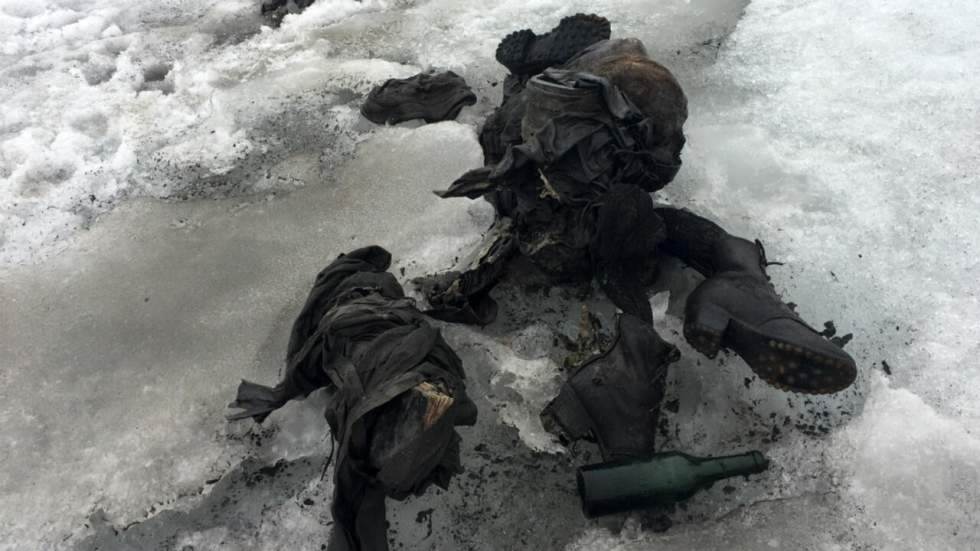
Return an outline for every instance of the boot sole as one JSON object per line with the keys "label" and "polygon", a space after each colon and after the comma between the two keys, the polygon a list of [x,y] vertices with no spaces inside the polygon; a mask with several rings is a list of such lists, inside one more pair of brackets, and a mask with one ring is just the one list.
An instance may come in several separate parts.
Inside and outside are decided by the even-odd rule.
{"label": "boot sole", "polygon": [[554,30],[540,37],[528,29],[516,31],[506,36],[499,45],[495,54],[496,59],[514,74],[536,74],[551,66],[562,63],[586,47],[610,37],[610,26],[607,19],[594,15],[578,14],[564,18]]}
{"label": "boot sole", "polygon": [[754,327],[734,319],[724,309],[706,307],[696,320],[688,320],[684,327],[684,335],[689,344],[707,357],[714,358],[722,347],[735,351],[759,377],[771,385],[789,392],[811,394],[827,394],[840,391],[851,385],[856,377],[856,369],[853,364],[778,339]]}

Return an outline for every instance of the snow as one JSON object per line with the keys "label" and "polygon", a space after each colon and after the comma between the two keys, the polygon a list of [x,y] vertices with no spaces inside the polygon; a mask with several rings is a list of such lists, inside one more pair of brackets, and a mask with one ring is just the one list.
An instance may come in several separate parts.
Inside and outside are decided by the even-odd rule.
{"label": "snow", "polygon": [[413,75],[419,68],[379,59],[356,61],[339,55],[316,33],[320,27],[359,11],[379,10],[383,4],[368,2],[323,2],[301,18],[289,17],[275,33],[264,25],[253,2],[190,2],[171,0],[120,8],[111,3],[51,5],[33,17],[11,3],[3,8],[0,27],[5,37],[3,67],[6,82],[0,94],[6,110],[0,129],[3,184],[0,188],[0,260],[28,263],[63,248],[65,239],[128,196],[167,198],[207,197],[296,187],[294,182],[269,181],[264,169],[307,147],[326,150],[320,162],[324,170],[331,170],[337,157],[349,152],[350,134],[358,118],[339,106],[341,95],[362,94],[387,78]]}
{"label": "snow", "polygon": [[[683,352],[670,371],[660,446],[705,455],[761,449],[773,460],[770,472],[712,487],[672,514],[674,527],[663,535],[641,530],[638,517],[587,522],[579,515],[572,467],[598,458],[589,445],[564,449],[540,427],[537,414],[562,381],[560,336],[575,338],[582,303],[612,327],[612,311],[600,297],[510,280],[497,291],[503,319],[483,330],[447,325],[443,331],[466,365],[481,421],[463,432],[465,473],[449,489],[388,506],[393,540],[407,548],[676,549],[971,549],[980,546],[980,379],[976,277],[980,255],[978,160],[980,85],[980,5],[967,1],[846,3],[834,0],[638,1],[321,0],[272,29],[251,0],[155,0],[151,2],[0,1],[0,397],[0,549],[278,549],[319,549],[329,530],[330,479],[318,480],[328,450],[320,396],[291,405],[258,429],[221,419],[239,378],[274,382],[291,322],[315,273],[341,251],[375,242],[392,250],[401,279],[445,268],[476,243],[492,217],[484,203],[437,199],[430,193],[482,161],[474,129],[499,97],[503,69],[491,59],[498,39],[517,27],[549,28],[565,15],[587,10],[609,16],[615,36],[636,36],[677,75],[691,99],[683,170],[659,198],[706,214],[739,235],[763,239],[775,284],[815,325],[833,319],[862,370],[856,388],[830,397],[791,396],[766,386],[735,356],[708,361],[682,342],[680,313],[697,278],[679,267],[668,272],[652,299],[659,332]],[[359,117],[356,106],[374,84],[434,66],[463,74],[481,99],[455,122],[377,128]]]}
{"label": "snow", "polygon": [[[974,33],[980,14],[976,4],[964,2],[919,3],[897,0],[861,6],[829,1],[753,1],[705,77],[709,106],[691,108],[683,178],[668,189],[674,201],[708,213],[744,235],[761,236],[771,260],[786,262],[786,266],[769,268],[775,282],[811,321],[831,319],[856,338],[848,347],[864,371],[861,391],[867,398],[860,416],[821,441],[780,443],[769,451],[785,467],[819,453],[818,469],[835,499],[828,505],[808,504],[804,520],[759,503],[760,513],[740,515],[752,526],[735,547],[761,548],[781,517],[803,525],[774,541],[772,547],[816,549],[868,547],[878,549],[970,549],[978,546],[980,513],[976,498],[980,384],[978,376],[976,330],[980,317],[975,278],[980,241],[975,213],[980,196],[975,192],[978,128],[976,68],[980,68],[980,42]],[[582,540],[583,548],[635,549],[653,545],[683,548],[689,540],[641,536],[635,541],[591,534]],[[784,487],[765,499],[809,492],[801,480],[783,480]],[[722,540],[699,534],[700,547],[720,547]],[[714,422],[703,424],[720,432],[736,429]],[[882,375],[882,360],[895,371],[889,378]],[[798,467],[790,478],[808,471]]]}

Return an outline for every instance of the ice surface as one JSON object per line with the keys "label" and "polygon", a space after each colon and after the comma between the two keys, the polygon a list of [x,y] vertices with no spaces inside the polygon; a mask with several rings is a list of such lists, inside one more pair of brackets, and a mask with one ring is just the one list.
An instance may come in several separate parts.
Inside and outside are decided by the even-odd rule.
{"label": "ice surface", "polygon": [[[226,439],[222,417],[236,380],[242,377],[271,382],[278,376],[289,325],[315,273],[341,251],[372,242],[388,247],[401,259],[421,259],[450,264],[452,251],[475,244],[477,212],[432,198],[431,189],[481,160],[473,128],[450,122],[415,129],[383,128],[359,146],[353,159],[337,175],[337,185],[308,187],[281,200],[259,197],[238,204],[208,201],[177,204],[132,201],[76,241],[71,250],[30,269],[3,272],[0,355],[5,359],[0,418],[3,423],[3,541],[21,549],[30,541],[57,542],[80,526],[78,514],[101,507],[110,521],[123,525],[182,495],[197,494],[205,479],[217,478],[251,448],[241,435]],[[265,445],[264,460],[324,452],[322,409],[302,404],[285,413]],[[294,162],[291,175],[302,179],[305,163]],[[425,245],[444,254],[420,254]]]}
{"label": "ice surface", "polygon": [[[518,27],[549,28],[565,15],[591,10],[611,17],[615,36],[638,36],[678,76],[691,99],[683,170],[660,198],[706,213],[738,234],[764,240],[775,284],[815,325],[831,319],[856,338],[847,346],[863,370],[857,387],[834,397],[806,398],[768,388],[735,356],[706,361],[682,341],[679,315],[697,277],[677,265],[666,274],[654,301],[658,332],[679,346],[684,357],[671,368],[660,446],[705,455],[761,449],[774,461],[768,473],[715,486],[673,513],[674,528],[662,535],[641,531],[637,517],[588,523],[579,515],[572,474],[574,465],[598,459],[589,444],[563,450],[541,428],[535,414],[559,388],[566,340],[576,336],[582,303],[611,330],[613,313],[599,295],[514,277],[497,290],[503,318],[483,330],[447,325],[445,335],[464,361],[481,421],[463,432],[465,473],[447,489],[389,506],[392,538],[399,547],[445,549],[970,549],[979,547],[980,399],[977,209],[980,7],[966,0],[857,4],[829,1],[754,0],[750,5],[720,0],[610,1],[322,0],[271,29],[253,1],[8,1],[0,3],[0,361],[0,549],[318,549],[329,529],[330,480],[318,481],[328,448],[319,395],[278,412],[260,429],[221,420],[238,378],[275,381],[290,324],[316,271],[341,251],[375,242],[391,249],[401,278],[451,266],[489,224],[490,210],[482,202],[438,201],[430,193],[481,162],[474,129],[498,98],[503,71],[491,58],[499,37]],[[356,106],[373,84],[431,67],[454,69],[468,79],[481,99],[454,123],[378,128],[359,119]]]}
{"label": "ice surface", "polygon": [[384,2],[323,1],[300,18],[288,17],[276,33],[264,26],[254,2],[234,1],[217,3],[172,0],[119,7],[117,2],[86,3],[56,2],[25,10],[7,2],[0,17],[0,28],[5,38],[0,61],[5,83],[0,92],[4,107],[0,133],[0,260],[35,261],[124,197],[141,196],[168,198],[208,197],[292,188],[304,182],[271,179],[266,169],[298,152],[320,151],[321,171],[331,171],[337,159],[348,152],[357,117],[350,109],[334,108],[387,78],[410,76],[419,68],[378,59],[360,60],[343,55],[319,36],[319,28],[355,12],[380,9]]}
{"label": "ice surface", "polygon": [[[787,265],[769,268],[775,282],[811,321],[831,319],[856,338],[848,347],[864,370],[861,390],[868,398],[862,410],[846,407],[856,420],[825,438],[803,439],[796,434],[769,449],[783,473],[762,475],[772,494],[720,524],[729,530],[683,528],[664,537],[588,535],[579,542],[582,549],[713,548],[728,544],[736,548],[837,549],[973,549],[980,543],[980,511],[977,496],[980,379],[978,375],[976,268],[980,242],[975,212],[980,197],[975,188],[978,91],[975,70],[980,67],[980,43],[974,31],[980,18],[977,4],[966,2],[930,3],[891,1],[859,6],[830,1],[793,2],[753,0],[713,66],[704,73],[707,104],[692,106],[683,174],[667,191],[672,199],[708,213],[744,235],[762,237],[770,259]],[[704,427],[739,434],[716,419]],[[720,412],[718,396],[705,409]],[[893,375],[883,376],[882,360],[888,362]],[[799,478],[823,476],[815,485]]]}

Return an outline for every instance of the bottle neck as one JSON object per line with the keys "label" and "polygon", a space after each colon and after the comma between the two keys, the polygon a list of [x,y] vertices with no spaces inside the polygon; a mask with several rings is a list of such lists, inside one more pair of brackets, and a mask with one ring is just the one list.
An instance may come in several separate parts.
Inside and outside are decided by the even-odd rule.
{"label": "bottle neck", "polygon": [[765,471],[769,465],[768,461],[758,450],[747,453],[720,457],[701,459],[697,461],[696,471],[698,476],[706,480],[715,481],[732,477],[759,473]]}

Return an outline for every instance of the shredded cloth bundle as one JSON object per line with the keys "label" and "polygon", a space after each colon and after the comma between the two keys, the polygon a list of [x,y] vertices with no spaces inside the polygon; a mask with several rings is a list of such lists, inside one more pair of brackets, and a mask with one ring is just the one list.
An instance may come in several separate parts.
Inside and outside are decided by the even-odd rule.
{"label": "shredded cloth bundle", "polygon": [[[682,145],[683,137],[663,132],[668,126],[641,111],[632,101],[606,79],[589,73],[550,69],[531,80],[584,92],[596,99],[590,104],[585,101],[578,111],[559,111],[545,119],[533,138],[508,148],[498,163],[469,171],[456,180],[447,190],[436,192],[441,198],[466,197],[474,199],[493,191],[519,186],[528,180],[521,171],[540,168],[549,188],[546,192],[565,204],[581,205],[606,191],[616,183],[636,184],[648,193],[659,190],[670,182],[680,168],[678,140]],[[539,194],[539,175],[535,173],[533,183]]]}
{"label": "shredded cloth bundle", "polygon": [[[502,234],[487,250],[501,251],[475,265],[424,279],[421,285],[434,309],[431,315],[447,321],[484,324],[491,322],[497,310],[488,293],[504,270],[508,256],[518,252],[556,282],[586,281],[594,277],[619,308],[652,323],[652,315],[642,285],[653,277],[665,229],[648,194],[669,184],[679,169],[683,135],[677,124],[687,112],[645,112],[605,77],[583,72],[549,69],[530,79],[520,96],[526,105],[520,105],[516,96],[508,102],[520,110],[521,144],[509,144],[498,163],[466,172],[445,191],[435,192],[441,197],[487,198],[494,206],[498,217],[491,234]],[[518,124],[514,122],[493,127],[510,137],[484,141],[502,144],[514,138]],[[518,117],[506,108],[501,116]]]}
{"label": "shredded cloth bundle", "polygon": [[444,488],[454,474],[461,472],[457,426],[475,424],[477,409],[466,393],[461,362],[437,330],[431,327],[388,269],[392,256],[382,247],[370,246],[340,256],[320,273],[291,331],[284,379],[272,388],[242,380],[233,407],[243,410],[227,416],[233,420],[252,417],[257,423],[289,401],[324,387],[328,397],[326,417],[337,445],[332,513],[335,521],[330,547],[332,551],[387,551],[384,496],[400,499],[423,492],[432,482]]}

